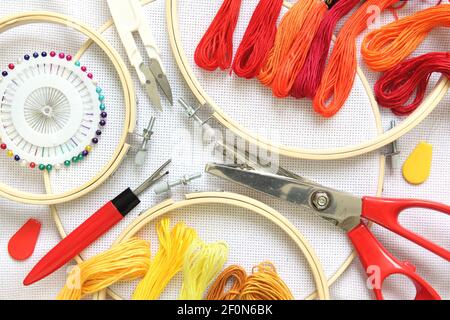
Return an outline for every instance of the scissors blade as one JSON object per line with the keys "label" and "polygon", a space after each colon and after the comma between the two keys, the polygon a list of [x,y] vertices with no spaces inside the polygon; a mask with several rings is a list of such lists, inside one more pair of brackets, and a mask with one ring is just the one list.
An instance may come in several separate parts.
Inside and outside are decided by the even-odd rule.
{"label": "scissors blade", "polygon": [[162,70],[162,68],[158,60],[156,59],[150,59],[149,68],[152,73],[158,84],[169,101],[172,106],[173,104],[173,98],[171,88],[166,75]]}
{"label": "scissors blade", "polygon": [[[205,170],[208,173],[227,180],[263,193],[300,206],[312,211],[324,219],[329,221],[345,230],[351,230],[360,223],[362,208],[362,199],[349,194],[331,189],[320,185],[305,179],[300,180],[290,177],[252,170],[245,166],[220,164],[207,164]],[[327,201],[326,205],[320,206],[317,197],[324,194]]]}
{"label": "scissors blade", "polygon": [[157,83],[149,67],[148,67],[143,63],[141,63],[139,67],[141,71],[144,75],[146,80],[144,86],[145,90],[151,101],[153,105],[157,108],[162,111],[162,107],[159,95],[157,88]]}
{"label": "scissors blade", "polygon": [[298,181],[288,177],[284,177],[269,173],[247,169],[245,167],[238,165],[214,164],[207,164],[205,171],[216,176],[238,184],[283,200],[304,206],[310,208],[308,200],[308,188],[304,187],[304,185],[298,183]]}

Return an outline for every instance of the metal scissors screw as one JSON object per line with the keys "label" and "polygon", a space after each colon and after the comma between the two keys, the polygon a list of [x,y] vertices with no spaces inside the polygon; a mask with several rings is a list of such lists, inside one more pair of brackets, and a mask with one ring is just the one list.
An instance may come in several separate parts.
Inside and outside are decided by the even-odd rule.
{"label": "metal scissors screw", "polygon": [[330,200],[328,194],[325,192],[315,192],[312,197],[312,201],[314,205],[317,209],[321,211],[327,209],[329,205]]}

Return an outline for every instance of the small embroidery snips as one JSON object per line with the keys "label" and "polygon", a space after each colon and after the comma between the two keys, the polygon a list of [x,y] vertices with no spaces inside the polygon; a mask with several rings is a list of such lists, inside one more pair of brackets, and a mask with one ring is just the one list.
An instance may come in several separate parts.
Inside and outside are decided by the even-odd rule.
{"label": "small embroidery snips", "polygon": [[[173,100],[171,88],[164,70],[162,64],[158,48],[152,34],[150,26],[146,23],[139,0],[107,0],[108,5],[117,30],[123,45],[126,51],[131,64],[135,69],[141,84],[143,85],[153,105],[162,111],[161,102],[157,87],[158,85],[171,104],[173,104]],[[138,33],[144,46],[149,59],[148,67],[145,63],[134,40],[133,33]]]}
{"label": "small embroidery snips", "polygon": [[382,244],[376,239],[364,221],[368,220],[380,225],[430,251],[450,262],[450,251],[401,226],[398,220],[399,215],[405,210],[411,208],[421,208],[434,210],[450,215],[450,206],[429,201],[410,199],[393,199],[369,197],[361,197],[328,188],[312,182],[283,169],[278,170],[277,174],[255,170],[248,165],[207,164],[205,171],[216,176],[303,207],[346,231],[348,237],[351,241],[356,250],[369,278],[374,281],[372,286],[377,299],[383,299],[382,289],[384,280],[393,275],[400,274],[409,278],[415,284],[417,300],[427,299],[441,299],[435,289],[417,274],[414,266],[407,262],[400,261],[384,248]]}

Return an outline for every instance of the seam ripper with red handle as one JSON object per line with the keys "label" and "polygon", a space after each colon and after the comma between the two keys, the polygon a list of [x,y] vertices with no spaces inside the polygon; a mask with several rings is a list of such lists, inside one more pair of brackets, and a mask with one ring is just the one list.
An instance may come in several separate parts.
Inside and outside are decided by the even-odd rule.
{"label": "seam ripper with red handle", "polygon": [[168,172],[163,172],[164,168],[172,161],[168,160],[154,173],[143,183],[139,187],[133,191],[129,187],[112,200],[108,202],[61,241],[40,260],[29,273],[22,283],[25,285],[30,285],[44,278],[57,270],[73,258],[110,229],[120,221],[133,209],[140,203],[138,196],[144,191],[165,176]]}

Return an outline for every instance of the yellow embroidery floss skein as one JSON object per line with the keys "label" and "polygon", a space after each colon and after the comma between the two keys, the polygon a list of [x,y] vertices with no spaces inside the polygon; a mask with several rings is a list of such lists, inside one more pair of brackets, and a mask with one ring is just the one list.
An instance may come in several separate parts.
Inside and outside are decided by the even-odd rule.
{"label": "yellow embroidery floss skein", "polygon": [[197,237],[195,230],[186,226],[184,223],[177,223],[170,232],[170,220],[167,218],[161,220],[157,227],[157,231],[160,244],[158,251],[152,261],[147,273],[135,289],[132,299],[137,300],[151,300],[158,299],[160,295],[171,279],[182,269],[185,256],[191,244]]}
{"label": "yellow embroidery floss skein", "polygon": [[150,264],[150,243],[146,241],[136,238],[132,238],[125,242],[117,245],[100,254],[82,262],[73,268],[70,272],[65,285],[59,293],[56,299],[63,300],[79,300],[86,295],[92,294],[104,289],[113,284],[119,281],[129,281],[143,277],[149,268]]}
{"label": "yellow embroidery floss skein", "polygon": [[224,242],[219,242],[207,244],[198,238],[191,245],[186,255],[183,267],[183,282],[180,297],[181,300],[201,300],[208,286],[220,272],[228,257],[228,245]]}
{"label": "yellow embroidery floss skein", "polygon": [[242,300],[291,300],[295,299],[287,286],[277,273],[273,264],[269,262],[264,262],[253,268],[252,274],[248,276],[244,285],[241,291],[240,298]]}

